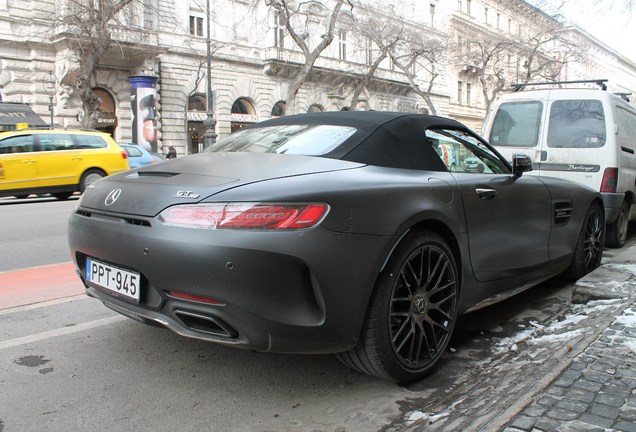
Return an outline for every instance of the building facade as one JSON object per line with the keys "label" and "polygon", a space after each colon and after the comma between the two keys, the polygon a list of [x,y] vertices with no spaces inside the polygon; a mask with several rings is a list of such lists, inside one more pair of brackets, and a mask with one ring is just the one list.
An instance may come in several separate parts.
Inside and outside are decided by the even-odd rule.
{"label": "building facade", "polygon": [[[338,0],[307,1],[290,19],[294,31],[309,51],[301,51],[279,11],[262,0],[134,0],[108,24],[113,40],[92,73],[90,87],[101,103],[96,127],[108,132],[119,142],[148,142],[159,151],[173,145],[180,155],[195,153],[203,149],[209,109],[215,118],[214,132],[220,139],[251,123],[290,113],[286,106],[290,87],[311,53],[329,31],[329,21]],[[293,113],[332,110],[383,110],[431,113],[456,118],[479,132],[499,73],[505,73],[506,92],[510,83],[527,77],[528,52],[520,49],[519,41],[555,29],[559,23],[538,9],[521,0],[460,1],[368,0],[344,3],[333,31],[333,41],[316,59],[296,95]],[[43,118],[49,118],[49,105],[53,109],[54,127],[79,127],[84,111],[77,87],[79,52],[78,34],[67,20],[87,6],[83,0],[0,0],[0,95],[3,101],[27,103]],[[567,28],[566,36],[587,47],[586,54],[551,71],[550,79],[608,78],[611,90],[629,93],[636,88],[636,65],[578,28]],[[543,59],[552,59],[555,65],[564,51],[557,39],[542,41],[537,48]],[[499,61],[487,60],[487,47],[498,42],[506,49],[493,53]],[[428,40],[434,39],[444,50],[425,53]],[[56,79],[53,92],[45,84],[45,78],[52,73]],[[145,135],[147,128],[155,132],[150,138]],[[366,83],[360,91],[356,91],[360,82]]]}

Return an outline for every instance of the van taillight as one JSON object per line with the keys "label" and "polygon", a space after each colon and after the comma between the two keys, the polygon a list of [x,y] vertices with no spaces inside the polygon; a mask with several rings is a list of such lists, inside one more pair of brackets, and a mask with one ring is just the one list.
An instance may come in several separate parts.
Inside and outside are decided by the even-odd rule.
{"label": "van taillight", "polygon": [[600,192],[604,192],[615,193],[617,189],[618,173],[618,168],[606,168],[603,175]]}
{"label": "van taillight", "polygon": [[121,152],[123,160],[124,159],[128,159],[128,156],[125,150],[122,150]]}

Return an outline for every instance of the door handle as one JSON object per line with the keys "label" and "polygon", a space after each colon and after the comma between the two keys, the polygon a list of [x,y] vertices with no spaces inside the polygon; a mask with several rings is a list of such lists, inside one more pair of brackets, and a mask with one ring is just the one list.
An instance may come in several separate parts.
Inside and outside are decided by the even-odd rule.
{"label": "door handle", "polygon": [[496,190],[491,188],[477,188],[476,191],[477,196],[482,199],[487,200],[494,198],[497,194]]}
{"label": "door handle", "polygon": [[542,152],[541,150],[541,155],[540,160],[542,161],[546,161],[547,159],[547,151],[543,150]]}

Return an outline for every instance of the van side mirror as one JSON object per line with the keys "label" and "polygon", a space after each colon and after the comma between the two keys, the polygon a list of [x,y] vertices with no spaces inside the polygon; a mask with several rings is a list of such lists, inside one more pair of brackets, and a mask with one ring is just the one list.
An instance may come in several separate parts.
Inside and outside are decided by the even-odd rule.
{"label": "van side mirror", "polygon": [[513,175],[516,177],[520,177],[523,172],[527,172],[532,171],[533,167],[532,166],[532,162],[531,157],[527,155],[522,153],[515,153],[512,158],[512,165]]}

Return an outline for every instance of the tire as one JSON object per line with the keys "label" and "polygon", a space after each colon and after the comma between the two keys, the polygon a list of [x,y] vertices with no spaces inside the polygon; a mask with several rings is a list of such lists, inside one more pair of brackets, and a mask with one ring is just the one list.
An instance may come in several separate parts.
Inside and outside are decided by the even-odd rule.
{"label": "tire", "polygon": [[103,171],[96,169],[88,169],[82,176],[80,180],[80,192],[84,192],[89,185],[102,178],[106,175]]}
{"label": "tire", "polygon": [[447,347],[456,322],[459,287],[458,271],[453,254],[444,240],[438,235],[430,231],[418,231],[407,236],[390,258],[385,269],[378,279],[371,298],[360,338],[356,347],[346,352],[337,354],[338,359],[346,365],[361,372],[398,382],[412,381],[424,377],[439,359]]}
{"label": "tire", "polygon": [[21,194],[23,195],[15,195],[14,197],[18,199],[24,199],[28,198],[29,195],[25,194]]}
{"label": "tire", "polygon": [[54,197],[59,200],[65,200],[69,198],[72,194],[72,192],[58,192],[60,193],[56,193],[50,194]]}
{"label": "tire", "polygon": [[606,237],[606,246],[613,248],[620,248],[624,246],[626,241],[628,231],[629,219],[629,207],[627,202],[623,202],[619,211],[618,217],[615,222],[607,226]]}
{"label": "tire", "polygon": [[605,222],[604,213],[600,206],[596,203],[592,203],[585,217],[573,255],[572,261],[568,269],[565,273],[567,279],[574,281],[589,273],[600,266],[603,251]]}

